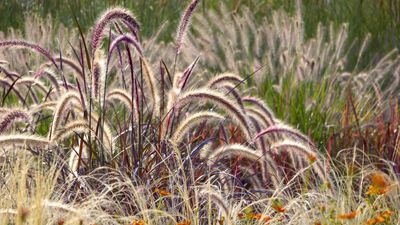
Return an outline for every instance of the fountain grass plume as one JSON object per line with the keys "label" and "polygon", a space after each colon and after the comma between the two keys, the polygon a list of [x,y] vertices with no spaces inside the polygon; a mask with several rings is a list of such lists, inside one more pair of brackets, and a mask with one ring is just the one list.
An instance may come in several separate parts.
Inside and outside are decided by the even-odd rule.
{"label": "fountain grass plume", "polygon": [[132,98],[130,94],[126,90],[117,88],[119,89],[114,89],[110,91],[107,95],[107,99],[110,100],[114,99],[119,100],[126,105],[126,107],[130,109],[130,110],[134,110],[134,106]]}
{"label": "fountain grass plume", "polygon": [[201,196],[210,198],[213,203],[217,205],[222,212],[225,218],[229,221],[230,221],[230,213],[231,211],[228,205],[223,198],[220,193],[213,190],[205,189],[203,189],[200,193]]}
{"label": "fountain grass plume", "polygon": [[143,58],[142,58],[141,62],[142,62],[144,73],[144,77],[150,91],[152,98],[152,109],[156,116],[157,115],[159,111],[157,109],[159,108],[160,98],[158,88],[156,84],[156,80],[153,72],[148,62]]}
{"label": "fountain grass plume", "polygon": [[185,133],[195,126],[204,121],[215,120],[223,120],[224,116],[214,112],[210,112],[204,111],[202,112],[198,112],[191,115],[181,122],[180,122],[172,136],[171,141],[171,143],[178,144],[184,139],[184,137]]}
{"label": "fountain grass plume", "polygon": [[0,64],[0,72],[3,72],[6,76],[8,78],[12,80],[19,78],[21,75],[18,73],[14,71],[11,71],[4,66]]}
{"label": "fountain grass plume", "polygon": [[8,81],[4,79],[1,79],[0,77],[0,87],[4,88],[6,90],[7,88],[11,89],[22,103],[25,103],[25,99],[22,95],[22,94],[19,89],[18,89],[12,84]]}
{"label": "fountain grass plume", "polygon": [[177,33],[176,38],[176,54],[179,54],[181,51],[183,43],[184,38],[187,32],[190,22],[190,20],[194,11],[200,0],[193,0],[187,8],[184,13],[181,19],[179,24]]}
{"label": "fountain grass plume", "polygon": [[20,47],[30,49],[37,52],[41,54],[51,61],[54,66],[58,69],[60,69],[59,68],[55,60],[51,55],[50,52],[38,45],[24,40],[10,40],[6,41],[1,41],[0,44],[0,48],[5,47],[18,48]]}
{"label": "fountain grass plume", "polygon": [[[264,138],[260,138],[255,141],[255,142],[257,150],[260,151],[263,157],[260,161],[261,167],[262,180],[266,183],[270,180],[275,188],[279,188],[279,183],[278,178],[282,177],[277,165],[276,161],[273,159],[269,146],[267,142]],[[253,124],[257,132],[261,131],[262,128],[260,122],[263,120],[260,120],[256,115],[255,117],[249,113],[248,114],[250,120]]]}
{"label": "fountain grass plume", "polygon": [[269,120],[271,119],[262,111],[260,109],[253,106],[249,106],[251,107],[246,107],[246,112],[247,114],[252,116],[256,118],[257,118],[256,121],[261,124],[264,129],[270,126],[274,125],[274,122]]}
{"label": "fountain grass plume", "polygon": [[120,43],[125,42],[133,45],[135,49],[138,53],[140,57],[143,57],[143,50],[139,43],[132,35],[126,34],[122,34],[118,36],[111,42],[108,54],[108,61],[110,60],[112,52]]}
{"label": "fountain grass plume", "polygon": [[246,114],[247,113],[245,109],[244,105],[242,101],[241,95],[234,85],[233,85],[229,83],[225,83],[227,84],[223,85],[224,89],[224,93],[229,93],[235,100],[244,114]]}
{"label": "fountain grass plume", "polygon": [[59,126],[61,122],[61,120],[67,111],[66,109],[70,103],[80,103],[77,105],[81,106],[81,99],[79,93],[75,92],[66,92],[57,103],[57,105],[54,113],[53,120],[51,128],[51,132],[49,132],[49,138],[51,141],[51,138],[59,128]]}
{"label": "fountain grass plume", "polygon": [[235,82],[239,83],[243,81],[243,79],[239,76],[233,73],[223,73],[216,76],[209,81],[207,85],[208,88],[212,88],[217,85],[221,83],[223,83],[227,82],[235,84]]}
{"label": "fountain grass plume", "polygon": [[91,39],[92,53],[93,57],[95,55],[95,51],[99,48],[103,38],[104,38],[104,31],[107,25],[113,21],[122,21],[128,28],[134,37],[138,42],[139,38],[138,33],[140,29],[139,24],[131,13],[131,12],[123,8],[116,7],[106,11],[97,21],[95,25],[93,30]]}
{"label": "fountain grass plume", "polygon": [[44,148],[50,144],[50,143],[46,138],[34,135],[23,135],[16,134],[12,135],[0,135],[0,145],[5,146],[10,145],[29,146]]}
{"label": "fountain grass plume", "polygon": [[11,109],[7,111],[5,115],[0,115],[0,134],[5,132],[11,126],[16,122],[21,120],[26,122],[30,123],[31,117],[28,112],[18,109]]}
{"label": "fountain grass plume", "polygon": [[103,54],[102,51],[97,51],[96,50],[95,55],[93,62],[93,66],[92,70],[93,72],[91,78],[92,76],[92,87],[91,89],[93,93],[92,92],[92,96],[96,99],[101,99],[100,95],[103,93],[105,80],[106,74],[106,62]]}
{"label": "fountain grass plume", "polygon": [[262,155],[260,152],[240,144],[233,144],[229,145],[225,145],[220,147],[215,150],[210,154],[208,159],[208,163],[215,163],[219,161],[217,160],[221,160],[225,157],[239,156],[246,159],[257,162],[261,160],[262,159]]}
{"label": "fountain grass plume", "polygon": [[315,152],[301,143],[289,140],[285,140],[280,142],[274,143],[272,144],[271,149],[278,153],[280,152],[278,151],[283,149],[285,151],[291,150],[295,150],[299,152],[301,154],[296,154],[296,156],[302,157],[304,157],[302,158],[306,160],[304,161],[313,162],[317,159],[317,156]]}
{"label": "fountain grass plume", "polygon": [[48,92],[45,85],[40,81],[30,77],[25,77],[16,81],[14,85],[17,87],[21,85],[26,85],[28,87],[38,87],[39,91],[40,89],[44,95]]}
{"label": "fountain grass plume", "polygon": [[[51,142],[55,142],[60,141],[69,137],[77,133],[88,133],[90,129],[92,135],[96,133],[95,128],[96,124],[92,124],[92,128],[89,128],[89,123],[85,120],[76,120],[78,121],[74,121],[67,124],[63,127],[55,131],[55,133],[51,138]],[[106,141],[105,146],[109,151],[111,151],[113,146],[112,145],[112,135],[109,129],[104,129],[104,136]]]}
{"label": "fountain grass plume", "polygon": [[225,110],[228,114],[232,118],[237,121],[240,128],[248,140],[251,141],[252,132],[251,128],[248,123],[246,116],[243,114],[238,105],[224,95],[216,91],[208,89],[198,89],[196,90],[188,91],[184,93],[178,98],[176,108],[180,108],[189,103],[197,100],[202,101],[213,103],[219,106]]}
{"label": "fountain grass plume", "polygon": [[261,100],[257,98],[249,96],[245,96],[247,97],[243,97],[242,100],[245,103],[249,103],[254,105],[257,107],[267,116],[270,123],[274,124],[275,122],[275,117],[271,109]]}
{"label": "fountain grass plume", "polygon": [[263,130],[257,134],[256,133],[255,139],[257,139],[265,135],[272,133],[280,133],[285,134],[289,136],[297,138],[309,145],[313,148],[316,149],[315,145],[311,140],[310,138],[303,134],[299,131],[287,125],[281,124],[277,125],[275,125]]}
{"label": "fountain grass plume", "polygon": [[139,116],[137,108],[133,101],[131,94],[127,91],[123,89],[116,88],[116,89],[111,90],[107,95],[107,100],[109,101],[114,100],[118,100],[120,101],[134,114],[136,122],[137,121],[139,121]]}

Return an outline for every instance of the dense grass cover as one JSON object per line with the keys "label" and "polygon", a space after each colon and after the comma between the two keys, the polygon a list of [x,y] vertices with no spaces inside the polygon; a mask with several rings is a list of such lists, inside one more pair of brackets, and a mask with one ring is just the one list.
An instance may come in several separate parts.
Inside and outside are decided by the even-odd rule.
{"label": "dense grass cover", "polygon": [[[266,20],[260,25],[253,23],[255,19],[249,9],[233,15],[221,8],[224,18],[217,20],[212,10],[204,18],[195,13],[203,3],[193,0],[182,10],[174,41],[170,43],[156,42],[163,29],[147,40],[141,37],[142,26],[131,11],[120,7],[110,8],[101,14],[86,35],[79,21],[75,20],[76,30],[72,31],[63,27],[53,28],[50,22],[43,22],[35,17],[28,21],[25,35],[11,31],[0,40],[0,101],[0,224],[310,224],[398,224],[400,201],[398,139],[398,105],[390,100],[397,95],[400,62],[396,50],[367,67],[348,68],[347,29],[346,24],[338,31],[320,26],[314,39],[306,39],[300,7],[294,17],[280,10],[273,13],[272,22]],[[362,49],[358,53],[358,62],[364,53]]]}

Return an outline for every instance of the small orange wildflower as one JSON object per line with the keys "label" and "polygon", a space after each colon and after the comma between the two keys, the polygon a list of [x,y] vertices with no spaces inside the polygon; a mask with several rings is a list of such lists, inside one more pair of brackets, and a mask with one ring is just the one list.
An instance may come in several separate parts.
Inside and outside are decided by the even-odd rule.
{"label": "small orange wildflower", "polygon": [[239,215],[237,215],[239,219],[244,219],[245,218],[245,214],[241,212],[239,213],[237,214]]}
{"label": "small orange wildflower", "polygon": [[385,222],[385,218],[384,218],[381,216],[377,216],[376,219],[376,221],[380,223]]}
{"label": "small orange wildflower", "polygon": [[313,154],[308,154],[308,156],[307,156],[309,161],[311,162],[309,163],[312,163],[316,161],[317,159],[317,157]]}
{"label": "small orange wildflower", "polygon": [[388,186],[388,183],[386,179],[382,173],[375,173],[371,175],[371,181],[372,185],[383,188]]}
{"label": "small orange wildflower", "polygon": [[388,190],[388,188],[390,185],[388,181],[382,172],[377,172],[373,174],[372,173],[370,180],[371,178],[371,185],[368,186],[368,192],[367,190],[366,194],[372,196],[378,195],[382,195],[385,194]]}
{"label": "small orange wildflower", "polygon": [[368,219],[366,223],[368,225],[375,225],[377,222],[378,221],[374,218],[370,218],[372,219]]}
{"label": "small orange wildflower", "polygon": [[59,218],[57,222],[57,225],[61,225],[65,224],[65,220],[63,218]]}
{"label": "small orange wildflower", "polygon": [[134,225],[145,225],[144,221],[142,220],[133,220],[131,224]]}
{"label": "small orange wildflower", "polygon": [[258,213],[257,214],[253,214],[252,217],[254,220],[260,220],[262,218],[262,214]]}
{"label": "small orange wildflower", "polygon": [[273,203],[271,207],[276,211],[282,213],[286,212],[286,210],[281,204],[277,203]]}
{"label": "small orange wildflower", "polygon": [[336,217],[339,219],[348,219],[346,220],[354,219],[356,216],[358,212],[357,211],[353,211],[353,212],[342,214],[340,214]]}
{"label": "small orange wildflower", "polygon": [[156,188],[155,191],[157,193],[164,197],[167,196],[171,195],[171,193],[167,191],[162,189]]}
{"label": "small orange wildflower", "polygon": [[373,185],[369,185],[368,188],[368,192],[367,190],[366,194],[371,196],[382,195],[386,193],[387,192],[387,188],[383,188]]}
{"label": "small orange wildflower", "polygon": [[381,216],[385,218],[389,218],[393,213],[394,215],[394,212],[389,210],[386,210],[382,212],[381,215]]}
{"label": "small orange wildflower", "polygon": [[191,221],[189,220],[184,220],[181,222],[177,223],[177,225],[190,225],[191,223]]}

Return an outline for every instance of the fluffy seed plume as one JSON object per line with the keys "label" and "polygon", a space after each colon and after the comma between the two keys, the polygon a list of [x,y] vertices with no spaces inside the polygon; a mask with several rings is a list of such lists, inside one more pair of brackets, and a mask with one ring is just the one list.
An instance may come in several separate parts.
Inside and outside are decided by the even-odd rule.
{"label": "fluffy seed plume", "polygon": [[202,190],[200,193],[200,195],[205,197],[209,197],[211,201],[219,207],[225,217],[225,218],[229,219],[230,214],[229,213],[230,211],[228,205],[224,200],[224,199],[220,194],[215,191],[211,190]]}
{"label": "fluffy seed plume", "polygon": [[199,112],[194,114],[193,114],[180,123],[172,136],[171,141],[172,143],[176,143],[177,145],[184,137],[184,135],[187,131],[201,122],[206,120],[217,119],[221,120],[225,118],[221,115],[217,113],[213,112]]}
{"label": "fluffy seed plume", "polygon": [[42,137],[31,135],[4,135],[0,136],[0,144],[1,146],[14,145],[12,144],[23,146],[31,146],[40,147],[44,148],[50,144],[48,140]]}
{"label": "fluffy seed plume", "polygon": [[261,110],[267,117],[272,124],[275,124],[275,117],[273,113],[265,103],[261,100],[253,97],[247,96],[248,97],[243,97],[242,100],[244,103],[248,103],[253,104]]}
{"label": "fluffy seed plume", "polygon": [[62,97],[59,101],[57,105],[54,113],[54,117],[52,125],[52,130],[49,138],[53,136],[54,135],[56,130],[58,130],[59,124],[61,123],[61,119],[62,117],[66,112],[66,107],[71,103],[79,103],[79,106],[81,102],[80,95],[76,92],[69,92],[65,94]]}
{"label": "fluffy seed plume", "polygon": [[137,41],[138,39],[138,33],[140,28],[139,25],[133,15],[127,10],[122,8],[117,7],[108,10],[103,14],[97,22],[93,30],[91,41],[92,50],[92,54],[94,55],[96,50],[100,47],[101,42],[103,38],[104,32],[105,27],[112,21],[118,20],[123,22],[128,28]]}
{"label": "fluffy seed plume", "polygon": [[183,44],[183,40],[186,33],[188,29],[190,22],[190,20],[194,11],[200,0],[193,0],[187,8],[180,21],[180,25],[179,23],[176,39],[176,54],[179,54],[181,50]]}
{"label": "fluffy seed plume", "polygon": [[53,109],[57,106],[57,102],[53,101],[49,101],[49,102],[42,103],[38,105],[33,105],[31,109],[30,108],[30,113],[33,114],[39,112],[43,110],[55,110]]}
{"label": "fluffy seed plume", "polygon": [[42,94],[46,94],[47,92],[46,88],[44,84],[38,80],[34,80],[36,79],[30,77],[26,77],[26,78],[19,79],[15,84],[16,87],[23,85],[29,86],[36,87],[44,93]]}
{"label": "fluffy seed plume", "polygon": [[224,73],[216,76],[208,82],[207,86],[208,88],[212,88],[218,85],[218,84],[227,82],[230,83],[238,82],[238,83],[242,81],[242,78],[239,76],[235,74],[231,73]]}
{"label": "fluffy seed plume", "polygon": [[140,56],[141,57],[143,57],[143,52],[142,47],[141,47],[139,42],[131,35],[127,34],[122,34],[115,38],[110,45],[110,47],[108,55],[108,60],[110,60],[111,55],[113,51],[121,42],[125,42],[133,45],[136,50]]}
{"label": "fluffy seed plume", "polygon": [[268,128],[260,132],[256,135],[255,139],[257,139],[267,134],[274,133],[282,133],[299,139],[303,141],[308,144],[314,148],[315,148],[315,144],[306,136],[299,131],[286,125],[280,124],[279,125],[275,125]]}
{"label": "fluffy seed plume", "polygon": [[27,48],[37,52],[41,54],[51,61],[56,68],[58,69],[58,67],[54,59],[51,55],[50,52],[40,46],[36,44],[32,43],[22,40],[11,40],[7,41],[4,41],[0,42],[0,48],[5,47],[12,47],[19,48],[17,47]]}
{"label": "fluffy seed plume", "polygon": [[317,157],[315,153],[304,145],[300,143],[288,140],[284,140],[284,141],[276,143],[274,143],[271,147],[271,149],[275,150],[278,154],[280,149],[284,149],[285,151],[292,150],[296,150],[301,154],[299,155],[305,156],[307,160],[312,161],[314,161]]}
{"label": "fluffy seed plume", "polygon": [[3,116],[1,116],[0,129],[0,134],[4,132],[14,123],[21,120],[24,121],[29,122],[30,120],[30,114],[22,110],[17,109],[13,109],[11,110]]}
{"label": "fluffy seed plume", "polygon": [[[78,120],[73,122],[69,123],[62,128],[58,129],[60,130],[55,130],[55,134],[51,137],[51,141],[53,142],[68,138],[76,133],[86,133],[90,130],[94,135],[95,131],[95,127],[96,123],[92,123],[93,127],[89,129],[89,124],[88,124],[86,120]],[[107,149],[111,150],[112,148],[112,136],[109,130],[108,129],[104,129],[104,140],[106,141],[105,146]]]}
{"label": "fluffy seed plume", "polygon": [[107,96],[107,100],[109,101],[113,100],[117,100],[121,101],[127,108],[129,108],[134,114],[137,122],[139,118],[138,112],[132,99],[131,94],[126,91],[122,89],[114,89],[108,93]]}
{"label": "fluffy seed plume", "polygon": [[316,163],[317,158],[317,154],[309,148],[306,146],[300,143],[288,140],[284,140],[284,141],[276,143],[271,146],[271,150],[275,150],[275,151],[279,152],[279,148],[285,151],[295,151],[301,153],[299,154],[294,154],[294,152],[289,152],[291,157],[298,157],[299,159],[304,161],[308,163],[313,163],[312,167],[320,179],[328,182],[332,184],[333,183],[330,179],[328,175],[327,177],[323,171],[323,169],[322,164],[317,161]]}
{"label": "fluffy seed plume", "polygon": [[158,90],[156,86],[156,80],[149,64],[143,57],[142,60],[144,73],[144,77],[152,96],[153,104],[152,102],[153,106],[154,113],[156,113],[158,112],[159,100],[160,98]]}
{"label": "fluffy seed plume", "polygon": [[241,111],[239,106],[238,106],[232,101],[228,98],[222,94],[216,91],[207,89],[198,89],[200,90],[189,91],[185,93],[178,99],[178,103],[177,107],[179,108],[188,103],[194,101],[198,100],[203,101],[207,101],[215,104],[226,110],[229,115],[238,122],[238,124],[244,134],[248,140],[251,140],[251,130],[246,117]]}
{"label": "fluffy seed plume", "polygon": [[103,55],[100,51],[96,51],[94,61],[93,59],[93,64],[92,87],[93,95],[96,99],[100,99],[100,94],[104,92],[102,92],[104,85],[106,73],[106,63]]}
{"label": "fluffy seed plume", "polygon": [[209,157],[209,162],[213,163],[225,157],[230,156],[240,156],[244,158],[248,159],[252,161],[259,161],[262,157],[261,153],[245,146],[238,144],[233,144],[231,145],[225,145],[215,150]]}
{"label": "fluffy seed plume", "polygon": [[21,102],[25,102],[25,98],[23,97],[21,92],[15,87],[15,84],[14,86],[7,81],[3,79],[0,79],[0,87],[2,87],[6,89],[9,88],[11,88],[15,94],[19,99]]}
{"label": "fluffy seed plume", "polygon": [[120,101],[126,105],[126,107],[127,107],[132,110],[134,106],[134,104],[132,104],[132,98],[130,94],[126,91],[123,89],[114,89],[107,94],[107,99],[110,100],[115,99]]}

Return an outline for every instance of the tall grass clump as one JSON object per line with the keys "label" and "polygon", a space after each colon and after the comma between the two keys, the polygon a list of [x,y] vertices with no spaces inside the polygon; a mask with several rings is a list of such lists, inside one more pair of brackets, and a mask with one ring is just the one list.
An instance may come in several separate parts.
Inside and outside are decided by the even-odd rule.
{"label": "tall grass clump", "polygon": [[[230,11],[222,4],[218,10],[209,10],[206,16],[195,16],[193,29],[188,35],[188,51],[183,52],[181,61],[189,63],[199,55],[203,56],[200,63],[210,71],[218,73],[230,70],[238,74],[251,74],[246,82],[248,92],[258,95],[268,103],[277,118],[289,122],[313,138],[319,147],[328,148],[329,139],[338,144],[335,149],[347,148],[356,143],[361,149],[363,144],[358,138],[356,142],[345,144],[336,137],[347,136],[342,131],[351,130],[355,133],[366,132],[365,127],[372,125],[377,127],[381,117],[388,121],[397,98],[399,85],[400,58],[397,49],[390,51],[383,57],[366,63],[366,51],[370,48],[371,36],[367,35],[359,44],[349,38],[349,24],[343,24],[339,26],[319,24],[314,34],[310,36],[306,34],[305,13],[301,9],[299,0],[293,16],[282,10],[273,11],[271,17],[266,17],[258,23],[253,12],[244,6],[238,11]],[[375,149],[368,148],[370,153],[379,154]],[[352,60],[352,55],[357,55],[356,60]]]}
{"label": "tall grass clump", "polygon": [[[184,37],[189,32],[188,25],[199,1],[193,0],[185,10],[172,48],[165,50],[163,58],[147,57],[151,42],[141,42],[139,23],[130,11],[118,7],[104,11],[88,34],[84,34],[77,20],[76,44],[69,44],[70,55],[63,53],[61,48],[55,49],[22,40],[5,39],[0,41],[0,51],[27,51],[43,55],[38,63],[30,65],[28,70],[14,71],[20,62],[3,63],[1,93],[0,124],[3,128],[0,134],[1,191],[0,212],[2,224],[94,224],[257,224],[265,222],[298,223],[316,213],[299,205],[305,202],[321,201],[328,202],[348,185],[350,190],[353,184],[349,181],[342,183],[329,157],[325,157],[311,138],[276,117],[272,106],[253,95],[249,85],[243,85],[249,77],[230,72],[204,76],[198,70],[200,57],[193,57],[187,64],[183,59],[185,50]],[[383,176],[389,181],[375,183],[373,178],[367,191],[381,196],[398,195],[398,182],[389,169]],[[363,207],[365,215],[354,221],[361,222],[386,210],[386,221],[397,219],[391,213],[397,201],[393,198],[375,212],[373,204]],[[359,198],[350,199],[348,204],[325,221],[338,223],[348,210],[359,210],[354,205],[364,201]],[[363,171],[353,176],[361,177],[358,184],[368,184],[363,180],[364,166],[353,165]],[[314,217],[323,220],[327,214],[323,213]],[[325,198],[311,198],[314,193]],[[361,185],[359,191],[362,196],[365,188]],[[329,206],[335,207],[338,201]]]}

